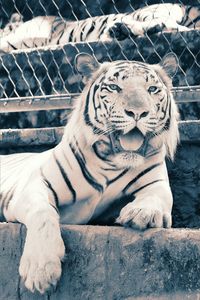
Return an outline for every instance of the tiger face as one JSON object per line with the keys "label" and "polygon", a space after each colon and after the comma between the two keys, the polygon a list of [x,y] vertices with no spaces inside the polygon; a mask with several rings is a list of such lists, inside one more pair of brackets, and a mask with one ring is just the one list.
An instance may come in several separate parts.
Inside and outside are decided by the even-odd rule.
{"label": "tiger face", "polygon": [[171,55],[158,65],[149,65],[144,63],[133,61],[117,61],[100,65],[91,57],[82,54],[77,59],[77,68],[86,78],[90,80],[86,87],[86,103],[83,114],[87,125],[91,126],[96,137],[98,137],[93,146],[96,152],[104,159],[113,159],[121,165],[128,166],[132,165],[137,166],[143,163],[144,160],[158,152],[164,144],[169,156],[173,157],[173,153],[175,149],[178,138],[177,119],[177,111],[174,101],[170,92],[171,81],[168,75],[175,71],[177,63],[175,57]]}

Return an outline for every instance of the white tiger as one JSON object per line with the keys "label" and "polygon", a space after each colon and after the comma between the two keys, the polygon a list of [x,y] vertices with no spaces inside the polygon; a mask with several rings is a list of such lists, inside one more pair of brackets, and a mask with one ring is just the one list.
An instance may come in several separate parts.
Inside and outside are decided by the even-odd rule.
{"label": "white tiger", "polygon": [[19,271],[25,282],[26,287],[32,291],[37,290],[43,293],[52,286],[56,284],[61,275],[61,262],[65,254],[65,249],[60,230],[59,222],[67,224],[85,224],[103,214],[118,199],[129,194],[131,202],[122,209],[117,220],[119,224],[139,229],[144,229],[148,227],[171,227],[172,194],[169,184],[165,161],[165,155],[173,157],[178,140],[177,111],[175,103],[170,92],[171,82],[169,76],[174,74],[177,66],[176,58],[173,54],[167,56],[157,65],[149,65],[145,63],[133,61],[116,61],[100,64],[92,57],[84,53],[77,55],[76,62],[77,70],[83,75],[87,83],[77,102],[76,106],[67,125],[61,142],[54,148],[39,154],[30,153],[14,154],[0,157],[1,166],[0,187],[1,219],[21,222],[27,226],[27,234],[24,249],[20,264]]}
{"label": "white tiger", "polygon": [[71,42],[92,42],[100,40],[103,41],[108,41],[114,38],[120,40],[124,39],[130,35],[133,37],[142,36],[148,33],[160,32],[163,30],[172,30],[185,31],[190,29],[199,28],[199,20],[200,12],[198,7],[186,6],[178,4],[164,3],[166,4],[156,4],[144,7],[131,13],[113,14],[88,18],[84,20],[74,21],[67,21],[59,17],[53,16],[42,16],[36,17],[31,20],[24,23],[19,26],[9,34],[5,35],[1,38],[0,49],[2,51],[9,52],[14,50],[32,48],[44,46],[53,46],[61,44],[65,44]]}

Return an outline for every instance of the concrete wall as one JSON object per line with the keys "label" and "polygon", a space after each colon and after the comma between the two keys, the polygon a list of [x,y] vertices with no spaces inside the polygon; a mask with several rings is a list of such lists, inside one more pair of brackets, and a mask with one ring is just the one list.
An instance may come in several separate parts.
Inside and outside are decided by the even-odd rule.
{"label": "concrete wall", "polygon": [[80,226],[62,226],[62,233],[66,246],[66,259],[63,265],[63,274],[56,291],[52,292],[50,296],[44,295],[42,296],[28,292],[20,281],[18,273],[18,267],[24,241],[25,233],[24,227],[18,224],[0,224],[0,300],[87,300],[119,300],[124,299],[128,300],[137,299],[160,299],[199,299],[200,285],[200,239],[199,230],[156,229],[139,232],[129,229],[118,227]]}

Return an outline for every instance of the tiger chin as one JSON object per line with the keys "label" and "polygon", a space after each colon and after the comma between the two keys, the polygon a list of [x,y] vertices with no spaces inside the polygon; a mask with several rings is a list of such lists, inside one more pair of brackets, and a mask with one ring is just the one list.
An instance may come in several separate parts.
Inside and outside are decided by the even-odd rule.
{"label": "tiger chin", "polygon": [[157,65],[150,65],[145,63],[133,61],[117,61],[100,64],[90,55],[82,53],[77,56],[75,61],[78,72],[83,76],[83,80],[86,84],[83,91],[78,99],[61,141],[55,148],[38,154],[32,153],[13,154],[1,157],[1,207],[2,215],[7,221],[20,222],[26,225],[27,233],[24,248],[19,267],[19,272],[27,288],[33,292],[37,291],[44,293],[57,284],[61,274],[61,263],[65,255],[65,247],[61,236],[60,223],[71,224],[85,224],[104,214],[117,199],[129,196],[132,202],[123,207],[117,219],[117,223],[140,230],[153,227],[171,227],[172,194],[169,184],[165,161],[166,156],[173,158],[179,137],[177,124],[178,114],[174,100],[170,92],[171,86],[171,77],[176,72],[177,64],[176,56],[169,54]]}

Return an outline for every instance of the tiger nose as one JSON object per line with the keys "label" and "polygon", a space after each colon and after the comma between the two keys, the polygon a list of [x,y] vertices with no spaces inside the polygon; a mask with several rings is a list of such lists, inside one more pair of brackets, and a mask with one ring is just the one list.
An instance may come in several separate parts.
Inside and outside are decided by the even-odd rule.
{"label": "tiger nose", "polygon": [[146,117],[149,113],[149,111],[136,111],[132,109],[125,109],[125,113],[129,116],[133,118],[134,118],[135,121],[137,121],[141,119],[142,118]]}

